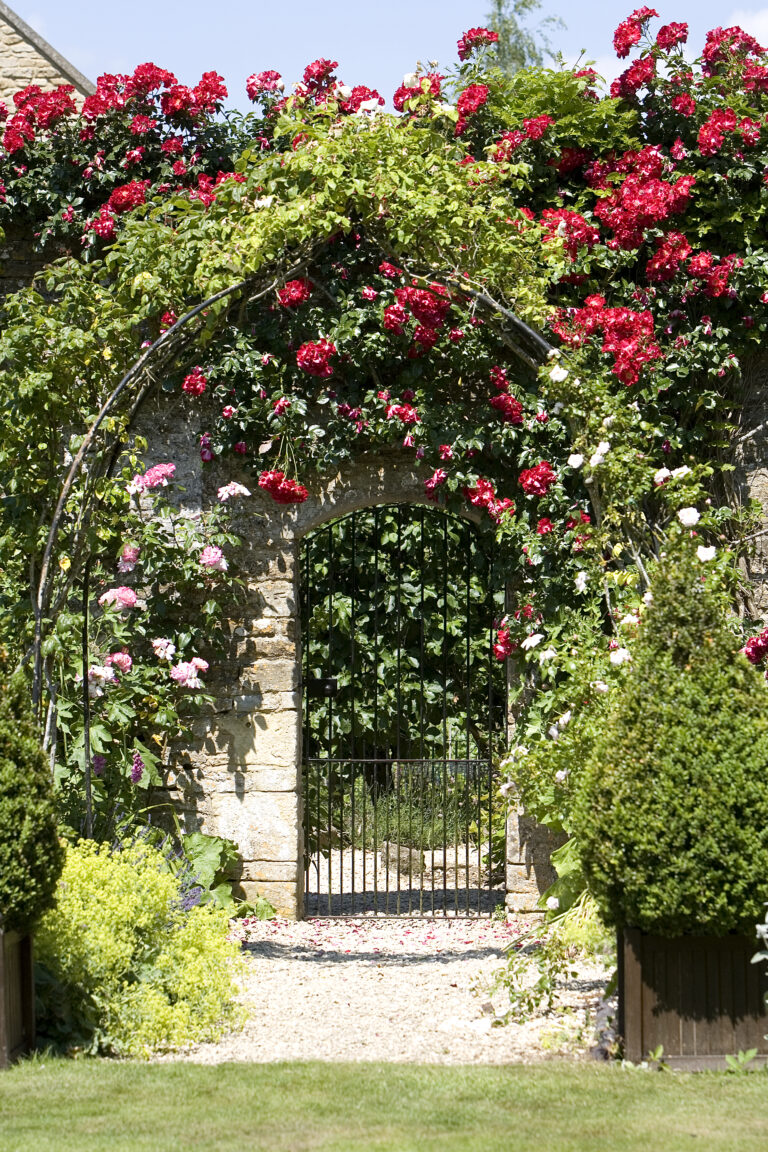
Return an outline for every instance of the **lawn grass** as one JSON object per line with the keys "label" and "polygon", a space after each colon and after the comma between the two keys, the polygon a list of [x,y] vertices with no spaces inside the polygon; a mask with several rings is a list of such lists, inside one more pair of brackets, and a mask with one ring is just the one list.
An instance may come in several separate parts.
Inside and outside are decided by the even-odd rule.
{"label": "lawn grass", "polygon": [[692,1149],[720,1152],[768,1148],[768,1076],[761,1072],[744,1075],[659,1073],[598,1065],[549,1064],[535,1067],[422,1066],[387,1064],[228,1064],[210,1067],[188,1064],[144,1065],[132,1062],[48,1060],[23,1064],[0,1074],[0,1148],[5,1152],[112,1152],[241,1149],[263,1152],[466,1152],[667,1152]]}

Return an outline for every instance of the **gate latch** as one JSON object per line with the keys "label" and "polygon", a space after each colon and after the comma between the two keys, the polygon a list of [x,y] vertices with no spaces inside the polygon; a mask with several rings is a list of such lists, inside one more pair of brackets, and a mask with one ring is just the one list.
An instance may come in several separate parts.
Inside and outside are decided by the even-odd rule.
{"label": "gate latch", "polygon": [[307,695],[311,697],[323,697],[328,698],[336,696],[338,691],[338,684],[336,678],[309,678],[306,682]]}

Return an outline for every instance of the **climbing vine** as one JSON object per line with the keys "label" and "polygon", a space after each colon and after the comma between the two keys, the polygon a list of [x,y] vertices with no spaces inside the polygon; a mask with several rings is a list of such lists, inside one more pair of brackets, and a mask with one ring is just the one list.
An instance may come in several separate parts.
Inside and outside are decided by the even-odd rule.
{"label": "climbing vine", "polygon": [[[184,666],[210,659],[208,644],[232,592],[234,542],[223,520],[191,522],[168,510],[154,523],[128,511],[129,487],[153,492],[158,459],[143,476],[132,428],[146,396],[162,388],[181,419],[194,414],[204,464],[228,462],[241,501],[257,487],[280,504],[302,503],[317,482],[362,454],[405,453],[424,468],[425,497],[454,510],[472,504],[504,545],[512,591],[511,611],[498,621],[495,655],[516,661],[521,686],[519,731],[526,742],[549,739],[572,709],[587,666],[606,684],[628,660],[653,561],[670,537],[691,539],[705,575],[713,569],[735,581],[752,510],[739,507],[730,482],[744,367],[768,327],[768,251],[762,243],[768,196],[768,58],[757,43],[738,28],[713,30],[695,64],[684,55],[687,27],[676,23],[648,32],[656,11],[642,7],[620,24],[614,40],[619,57],[639,53],[605,96],[592,69],[525,69],[510,77],[493,64],[493,37],[475,28],[460,41],[459,65],[447,74],[419,71],[404,78],[389,113],[378,92],[339,83],[333,60],[315,60],[290,93],[276,72],[254,74],[246,87],[256,108],[244,116],[215,117],[226,91],[214,72],[189,89],[164,70],[144,64],[130,76],[103,77],[80,111],[67,91],[18,93],[2,137],[0,225],[34,234],[48,263],[32,287],[5,298],[0,354],[7,402],[3,414],[2,606],[8,640],[23,663],[36,651],[45,664],[47,713],[73,682],[80,588],[89,558],[95,622],[91,652],[104,722],[94,736],[128,779],[153,730],[163,730],[199,675],[168,677],[152,640],[172,641]],[[141,548],[123,586],[170,621],[190,579],[207,614],[192,631],[126,626],[132,605],[102,602],[127,548]],[[77,457],[96,416],[127,371],[127,383]],[[79,736],[62,721],[57,731],[76,749]],[[121,669],[112,647],[129,649],[130,669]],[[46,543],[56,563],[40,583]]]}

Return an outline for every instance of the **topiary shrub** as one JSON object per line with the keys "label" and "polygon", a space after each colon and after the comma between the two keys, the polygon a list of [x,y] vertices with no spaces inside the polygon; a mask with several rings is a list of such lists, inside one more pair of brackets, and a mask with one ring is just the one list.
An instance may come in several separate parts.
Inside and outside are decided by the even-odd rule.
{"label": "topiary shrub", "polygon": [[573,824],[589,886],[608,922],[666,936],[687,934],[723,935],[740,930],[752,934],[768,894],[768,690],[760,675],[740,652],[726,593],[703,562],[684,552],[669,558],[659,568],[653,583],[653,600],[644,617],[623,684],[614,687],[605,722],[577,779]]}
{"label": "topiary shrub", "polygon": [[39,963],[38,993],[44,1012],[38,1022],[38,1037],[62,1049],[138,1056],[203,1040],[215,1040],[238,1020],[235,980],[238,973],[238,945],[228,940],[229,922],[226,912],[209,904],[187,907],[180,882],[159,850],[140,842],[118,851],[86,840],[68,849],[54,907],[43,916],[36,940]]}
{"label": "topiary shrub", "polygon": [[63,849],[58,838],[56,813],[50,773],[46,757],[39,743],[29,705],[28,690],[22,675],[7,677],[0,663],[0,925],[6,930],[29,931],[44,911],[52,905],[57,881],[63,864]]}

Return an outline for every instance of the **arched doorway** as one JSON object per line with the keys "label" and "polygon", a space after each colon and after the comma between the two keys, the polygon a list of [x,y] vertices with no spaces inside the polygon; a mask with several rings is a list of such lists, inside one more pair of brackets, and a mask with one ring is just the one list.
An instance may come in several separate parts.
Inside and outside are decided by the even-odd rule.
{"label": "arched doorway", "polygon": [[493,764],[505,747],[507,706],[506,670],[492,657],[493,625],[504,612],[504,586],[498,579],[491,544],[471,522],[440,509],[399,503],[353,511],[310,532],[302,542],[300,573],[302,660],[305,915],[488,915],[504,898],[504,815]]}

